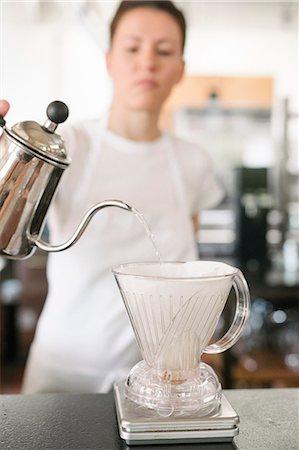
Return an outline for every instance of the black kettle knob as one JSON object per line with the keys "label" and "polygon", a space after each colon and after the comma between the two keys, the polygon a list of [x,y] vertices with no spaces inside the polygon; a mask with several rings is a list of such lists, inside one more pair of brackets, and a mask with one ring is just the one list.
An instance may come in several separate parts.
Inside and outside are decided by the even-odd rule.
{"label": "black kettle knob", "polygon": [[53,101],[48,105],[47,110],[47,116],[50,121],[55,123],[56,124],[63,123],[67,119],[69,114],[69,110],[66,104],[60,101]]}

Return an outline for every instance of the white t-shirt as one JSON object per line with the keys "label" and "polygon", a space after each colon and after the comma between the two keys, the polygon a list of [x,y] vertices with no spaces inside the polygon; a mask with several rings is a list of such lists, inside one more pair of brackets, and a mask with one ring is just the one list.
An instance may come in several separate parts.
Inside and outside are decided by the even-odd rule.
{"label": "white t-shirt", "polygon": [[[24,392],[51,392],[66,391],[89,392],[104,392],[110,390],[114,381],[125,378],[133,365],[142,359],[136,344],[133,332],[114,278],[111,269],[121,263],[136,261],[156,261],[155,251],[141,224],[132,213],[118,208],[104,208],[93,217],[84,234],[74,246],[62,252],[49,254],[47,272],[49,284],[48,296],[39,321],[27,366],[23,388]],[[140,142],[130,141],[108,131],[100,120],[91,120],[66,130],[63,134],[72,163],[63,175],[56,198],[50,208],[48,217],[51,244],[56,245],[68,240],[90,207],[104,200],[115,199],[124,201],[141,212],[155,237],[156,245],[164,260],[197,260],[197,249],[191,223],[191,217],[202,209],[214,206],[222,198],[222,191],[214,176],[210,157],[195,145],[164,134],[154,142]]]}

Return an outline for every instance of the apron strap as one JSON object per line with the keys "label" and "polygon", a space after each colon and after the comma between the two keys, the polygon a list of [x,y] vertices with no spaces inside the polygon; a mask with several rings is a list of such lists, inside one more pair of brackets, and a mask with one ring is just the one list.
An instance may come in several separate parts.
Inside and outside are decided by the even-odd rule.
{"label": "apron strap", "polygon": [[176,143],[174,139],[169,135],[167,135],[168,146],[167,147],[168,157],[172,174],[173,181],[175,190],[177,196],[178,202],[182,211],[186,214],[186,216],[190,221],[190,212],[188,206],[188,198],[186,190],[185,181],[184,183],[182,172],[179,166],[179,163],[176,156],[175,151]]}
{"label": "apron strap", "polygon": [[167,139],[169,144],[167,147],[168,157],[172,174],[173,183],[183,218],[185,222],[186,230],[185,235],[185,239],[189,241],[189,245],[194,246],[195,242],[195,235],[194,230],[192,225],[191,214],[189,208],[188,197],[186,187],[181,169],[176,155],[175,150],[177,144],[175,140],[169,135],[167,135]]}

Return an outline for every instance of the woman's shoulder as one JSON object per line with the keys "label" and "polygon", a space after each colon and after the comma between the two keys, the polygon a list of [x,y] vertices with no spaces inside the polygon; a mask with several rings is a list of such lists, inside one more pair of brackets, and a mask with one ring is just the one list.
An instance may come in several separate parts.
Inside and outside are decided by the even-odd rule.
{"label": "woman's shoulder", "polygon": [[102,124],[103,120],[100,116],[96,118],[87,119],[79,121],[76,121],[64,124],[61,126],[59,132],[61,136],[65,143],[68,155],[71,157],[82,155],[88,153],[92,150],[94,141],[98,140],[102,133],[104,125]]}
{"label": "woman's shoulder", "polygon": [[209,208],[214,206],[220,202],[224,195],[224,192],[221,186],[218,182],[215,171],[213,158],[206,149],[202,148],[197,142],[191,142],[186,139],[178,137],[172,137],[173,141],[173,147],[176,152],[177,160],[181,168],[188,192],[196,197],[193,206],[193,211],[198,211],[198,208]]}
{"label": "woman's shoulder", "polygon": [[192,141],[182,137],[171,134],[168,134],[169,138],[173,142],[173,147],[176,153],[179,160],[187,162],[189,160],[191,164],[195,162],[203,164],[206,162],[208,165],[212,160],[212,159],[208,152],[200,143]]}

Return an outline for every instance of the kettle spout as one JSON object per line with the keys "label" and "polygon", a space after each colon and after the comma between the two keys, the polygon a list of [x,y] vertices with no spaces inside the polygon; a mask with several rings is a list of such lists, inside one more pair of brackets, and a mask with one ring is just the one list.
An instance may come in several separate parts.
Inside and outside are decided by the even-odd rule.
{"label": "kettle spout", "polygon": [[74,245],[79,239],[82,235],[93,216],[99,211],[104,208],[109,207],[117,207],[132,212],[136,211],[131,206],[121,201],[117,200],[108,200],[102,202],[95,205],[89,209],[80,223],[78,227],[70,239],[60,245],[52,245],[46,242],[41,239],[36,235],[30,235],[29,238],[32,244],[45,251],[50,252],[59,252],[67,249]]}

